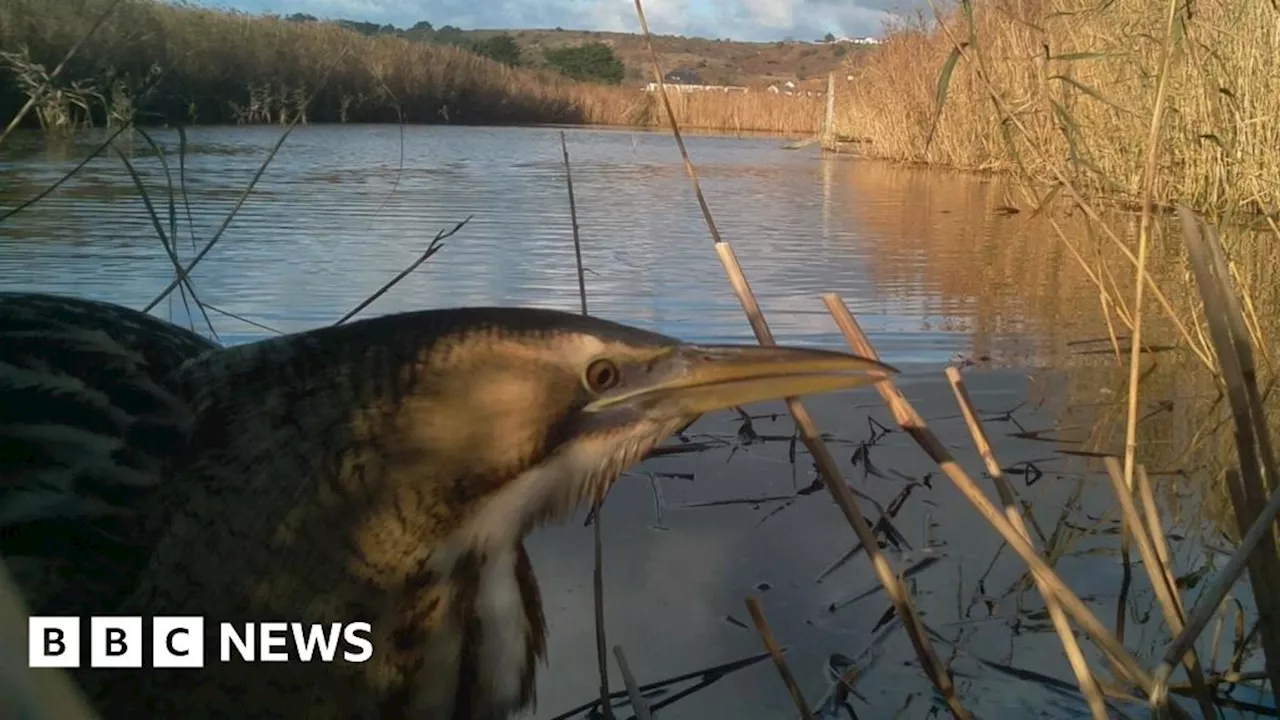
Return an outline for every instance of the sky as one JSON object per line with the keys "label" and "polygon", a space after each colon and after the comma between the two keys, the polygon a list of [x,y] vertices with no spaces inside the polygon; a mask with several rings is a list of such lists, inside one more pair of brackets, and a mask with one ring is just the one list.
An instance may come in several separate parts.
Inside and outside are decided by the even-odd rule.
{"label": "sky", "polygon": [[[407,27],[424,19],[437,27],[448,24],[467,29],[562,28],[580,30],[639,32],[633,0],[211,0],[206,4],[258,13],[269,12],[280,14],[304,13],[327,19],[341,18]],[[650,28],[655,33],[755,41],[770,41],[786,39],[817,40],[827,33],[855,37],[880,34],[882,23],[890,13],[922,4],[924,0],[645,0],[644,5]]]}

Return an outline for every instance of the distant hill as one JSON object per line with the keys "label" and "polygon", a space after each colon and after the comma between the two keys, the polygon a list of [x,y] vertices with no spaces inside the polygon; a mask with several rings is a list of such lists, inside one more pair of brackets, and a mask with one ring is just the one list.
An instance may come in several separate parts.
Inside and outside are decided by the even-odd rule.
{"label": "distant hill", "polygon": [[[848,42],[783,41],[764,43],[675,36],[654,36],[655,44],[665,71],[690,71],[703,84],[761,87],[792,81],[803,88],[818,88],[823,84],[827,73],[847,67],[873,46]],[[626,68],[625,84],[644,84],[651,79],[647,48],[643,37],[639,34],[555,29],[463,30],[451,26],[433,27],[424,21],[408,29],[351,21],[336,21],[349,28],[368,35],[392,34],[424,42],[467,45],[505,34],[512,36],[522,52],[522,63],[535,66],[543,63],[544,51],[591,42],[602,42],[610,46]],[[290,19],[313,20],[308,16],[290,16]]]}
{"label": "distant hill", "polygon": [[[790,80],[807,85],[816,80],[825,82],[826,73],[839,69],[870,46],[848,43],[779,42],[759,43],[674,36],[655,36],[655,46],[665,71],[692,70],[704,84],[744,85],[761,87]],[[628,82],[645,83],[651,79],[647,46],[641,35],[624,33],[559,30],[526,30],[505,30],[515,38],[527,57],[538,59],[544,50],[587,42],[605,42],[626,65]],[[479,39],[505,31],[476,30],[464,33]]]}

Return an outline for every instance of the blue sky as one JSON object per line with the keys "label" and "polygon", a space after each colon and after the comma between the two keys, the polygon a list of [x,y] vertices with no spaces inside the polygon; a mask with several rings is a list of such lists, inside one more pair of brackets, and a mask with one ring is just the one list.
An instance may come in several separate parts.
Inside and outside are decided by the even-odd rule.
{"label": "blue sky", "polygon": [[[437,26],[450,24],[465,28],[554,28],[635,32],[639,28],[632,0],[213,0],[207,4],[255,12],[305,13],[324,18],[342,18],[407,26],[424,19]],[[839,35],[860,36],[878,34],[887,13],[924,4],[924,0],[647,0],[644,4],[650,27],[655,33],[765,41],[787,38],[813,40],[829,32]]]}

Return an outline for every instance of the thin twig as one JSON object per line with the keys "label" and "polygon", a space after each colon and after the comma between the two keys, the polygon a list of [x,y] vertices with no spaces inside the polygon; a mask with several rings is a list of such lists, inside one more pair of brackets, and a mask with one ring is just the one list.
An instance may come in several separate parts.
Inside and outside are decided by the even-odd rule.
{"label": "thin twig", "polygon": [[[600,706],[605,718],[613,718],[612,709],[608,699],[610,695],[604,603],[603,572],[603,547],[601,509],[605,496],[596,497],[592,512],[593,554],[593,597],[597,660],[599,679]],[[572,182],[570,164],[565,133],[560,132],[574,243],[576,267],[579,284],[581,314],[586,316],[588,312],[583,265],[575,199]]]}
{"label": "thin twig", "polygon": [[286,334],[280,330],[235,313],[231,312],[208,303],[203,303],[204,307],[224,316],[237,320],[241,322],[278,335]]}
{"label": "thin twig", "polygon": [[576,212],[576,205],[565,131],[561,131],[560,134],[564,163],[574,245],[582,315],[588,315],[585,285],[585,278],[578,222]]}
{"label": "thin twig", "polygon": [[[786,398],[785,401],[806,446],[818,467],[822,481],[865,549],[877,577],[886,590],[900,618],[926,673],[955,716],[961,720],[967,720],[973,716],[961,704],[949,673],[937,655],[912,603],[906,588],[880,550],[873,530],[866,520],[856,497],[844,479],[835,460],[803,404],[797,398]],[[669,99],[661,68],[644,12],[641,0],[634,0],[643,36],[646,41],[654,75],[668,120],[717,254],[758,341],[763,346],[775,345],[772,333],[731,247],[721,236],[707,204]],[[889,525],[887,518],[882,516],[882,521]]]}
{"label": "thin twig", "polygon": [[594,554],[593,573],[593,589],[594,615],[601,710],[606,718],[613,718],[612,709],[608,701],[610,694],[608,672],[608,662],[606,650],[606,639],[603,578],[603,548],[600,511],[604,498],[598,497],[593,506],[593,550]]}
{"label": "thin twig", "polygon": [[[635,720],[652,720],[652,715],[648,704],[641,694],[635,678],[632,673],[621,646],[614,646],[614,651],[632,708],[635,713]],[[607,693],[601,701],[607,705]]]}
{"label": "thin twig", "polygon": [[[166,176],[167,185],[170,190],[171,228],[169,232],[165,231],[141,177],[134,165],[118,147],[113,147],[138,190],[146,210],[164,250],[175,271],[175,276],[182,276],[182,265],[177,254],[172,207],[172,189],[173,185],[168,166],[158,145],[148,134],[139,131],[156,153]],[[185,292],[189,292],[192,299],[200,309],[203,317],[215,341],[219,339],[207,312],[198,297],[190,277],[186,277],[180,286],[186,288],[183,297],[185,304]],[[191,309],[187,307],[188,317]]]}
{"label": "thin twig", "polygon": [[374,302],[400,282],[440,250],[443,246],[443,241],[461,230],[473,217],[469,215],[450,229],[439,231],[423,253],[413,262],[401,271],[393,278],[334,323],[334,326],[344,324],[366,307]]}
{"label": "thin twig", "polygon": [[[731,674],[764,661],[770,657],[768,651],[737,660],[681,674],[639,686],[638,690],[643,694],[649,694],[664,690],[670,685],[697,680],[695,687],[675,693],[656,704],[650,710],[656,710],[660,706],[670,705],[676,700],[690,695],[715,683]],[[600,702],[599,698],[595,698],[549,719],[551,720],[565,720],[597,706]],[[611,693],[609,700],[627,698],[626,689]]]}
{"label": "thin twig", "polygon": [[749,596],[745,602],[754,624],[780,675],[801,717],[807,720],[816,720],[785,660],[764,614],[759,598],[755,596]]}
{"label": "thin twig", "polygon": [[[272,148],[213,235],[205,246],[165,289],[154,298],[142,311],[148,312],[166,298],[174,289],[178,287],[218,242],[232,222],[283,145],[304,115],[299,112],[291,121]],[[326,69],[317,86],[309,96],[305,105],[310,105],[318,94],[325,86],[331,73],[345,57],[349,49],[344,47]]]}

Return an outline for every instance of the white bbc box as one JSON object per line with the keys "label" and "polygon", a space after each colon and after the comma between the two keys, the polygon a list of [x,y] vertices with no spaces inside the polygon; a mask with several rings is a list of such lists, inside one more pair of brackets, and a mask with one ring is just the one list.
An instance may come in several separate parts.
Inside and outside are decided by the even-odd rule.
{"label": "white bbc box", "polygon": [[78,668],[80,664],[80,618],[72,616],[30,616],[28,623],[29,666],[33,668]]}
{"label": "white bbc box", "polygon": [[142,668],[143,655],[142,650],[144,641],[141,617],[96,617],[90,617],[90,666],[97,668]]}
{"label": "white bbc box", "polygon": [[197,616],[157,616],[152,620],[152,666],[159,668],[204,668],[204,618]]}

